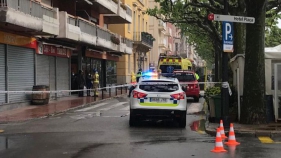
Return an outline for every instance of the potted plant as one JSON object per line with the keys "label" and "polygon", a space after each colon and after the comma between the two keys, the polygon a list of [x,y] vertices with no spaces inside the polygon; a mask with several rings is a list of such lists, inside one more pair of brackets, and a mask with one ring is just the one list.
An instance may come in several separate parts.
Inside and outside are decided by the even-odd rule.
{"label": "potted plant", "polygon": [[117,37],[113,35],[112,34],[111,39],[112,43],[119,45],[120,43],[120,39]]}
{"label": "potted plant", "polygon": [[118,0],[111,0],[114,2],[117,4],[118,4]]}
{"label": "potted plant", "polygon": [[122,2],[120,6],[126,11],[127,10],[127,6],[124,4]]}

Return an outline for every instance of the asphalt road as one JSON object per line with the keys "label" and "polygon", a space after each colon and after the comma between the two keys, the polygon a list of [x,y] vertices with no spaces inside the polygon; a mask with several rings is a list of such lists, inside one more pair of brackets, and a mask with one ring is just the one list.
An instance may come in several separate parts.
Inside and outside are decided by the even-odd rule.
{"label": "asphalt road", "polygon": [[237,138],[241,145],[231,148],[224,146],[228,152],[217,154],[209,151],[214,148],[215,142],[215,138],[204,133],[204,117],[199,114],[192,114],[202,110],[202,104],[189,102],[189,113],[187,116],[187,127],[184,129],[179,128],[176,123],[168,122],[145,122],[136,127],[129,127],[129,112],[128,103],[126,98],[119,98],[96,104],[91,107],[87,107],[71,111],[58,115],[42,119],[38,119],[20,123],[0,124],[0,128],[6,132],[0,134],[0,158],[171,158],[187,158],[191,157],[206,158],[259,158],[263,157],[270,158],[279,158],[281,154],[281,148],[280,144],[263,144],[259,139],[252,137]]}

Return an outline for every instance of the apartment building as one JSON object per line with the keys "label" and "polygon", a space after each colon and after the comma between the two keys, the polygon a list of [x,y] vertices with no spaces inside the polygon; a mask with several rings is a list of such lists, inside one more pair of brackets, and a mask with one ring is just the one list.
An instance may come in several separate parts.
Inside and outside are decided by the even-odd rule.
{"label": "apartment building", "polygon": [[122,56],[117,64],[117,82],[120,84],[127,83],[131,83],[131,76],[132,72],[136,73],[140,67],[144,70],[148,69],[149,58],[148,57],[152,48],[154,40],[152,36],[148,33],[149,17],[145,12],[148,4],[148,0],[123,0],[122,2],[127,5],[127,11],[132,17],[132,24],[115,24],[109,25],[109,29],[113,32],[117,33],[126,38],[133,41],[133,48],[132,52]]}
{"label": "apartment building", "polygon": [[[117,63],[123,55],[132,54],[133,45],[131,40],[119,34],[111,32],[107,27],[111,24],[130,24],[132,21],[132,15],[127,11],[128,5],[119,0],[0,0],[0,66],[0,90],[19,91],[25,91],[32,90],[33,85],[48,85],[51,90],[68,90],[72,88],[71,79],[71,74],[77,73],[79,69],[83,70],[85,74],[92,73],[93,69],[99,70],[101,87],[108,83],[112,84],[117,83]],[[0,104],[19,102],[23,102],[30,99],[30,95],[19,93],[15,94],[0,94]],[[51,97],[59,97],[71,95],[67,92],[60,92],[62,93],[51,94]]]}

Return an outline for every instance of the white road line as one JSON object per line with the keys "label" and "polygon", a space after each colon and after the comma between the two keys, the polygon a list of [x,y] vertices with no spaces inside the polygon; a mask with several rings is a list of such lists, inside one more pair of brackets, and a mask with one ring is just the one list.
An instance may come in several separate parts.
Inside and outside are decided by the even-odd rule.
{"label": "white road line", "polygon": [[100,103],[95,105],[94,105],[90,107],[85,108],[78,110],[75,111],[77,112],[83,112],[97,108],[103,106],[107,104],[110,104],[108,103]]}
{"label": "white road line", "polygon": [[120,102],[118,103],[113,105],[109,107],[101,109],[96,113],[96,116],[100,116],[101,112],[102,111],[106,111],[117,107],[121,106],[126,103],[128,102]]}
{"label": "white road line", "polygon": [[127,111],[131,108],[130,107],[129,105],[125,107],[119,110],[123,111]]}

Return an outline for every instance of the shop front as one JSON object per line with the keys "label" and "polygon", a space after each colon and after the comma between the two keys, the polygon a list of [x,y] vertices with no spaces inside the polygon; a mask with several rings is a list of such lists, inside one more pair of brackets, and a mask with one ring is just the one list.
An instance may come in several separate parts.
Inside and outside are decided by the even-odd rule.
{"label": "shop front", "polygon": [[[45,85],[49,86],[51,91],[60,90],[70,90],[71,85],[70,81],[71,81],[70,65],[71,50],[60,45],[57,45],[39,42],[38,45],[38,52],[36,56],[36,85]],[[66,92],[62,93],[58,93],[57,96],[53,93],[51,93],[51,97],[60,97],[69,96],[70,93]]]}
{"label": "shop front", "polygon": [[[35,38],[28,37],[2,32],[0,32],[0,87],[0,91],[30,91],[35,83],[35,52],[37,48],[37,43]],[[0,96],[0,104],[24,102],[30,100],[30,95],[23,93],[2,94]]]}

